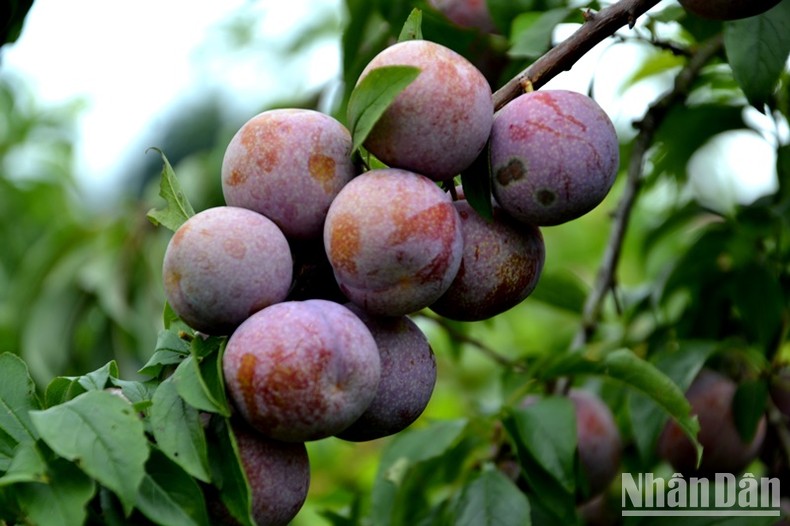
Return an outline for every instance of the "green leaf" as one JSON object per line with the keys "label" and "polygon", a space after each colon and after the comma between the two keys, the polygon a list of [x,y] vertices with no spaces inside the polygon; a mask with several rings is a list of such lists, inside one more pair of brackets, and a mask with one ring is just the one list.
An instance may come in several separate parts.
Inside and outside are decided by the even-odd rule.
{"label": "green leaf", "polygon": [[505,35],[509,35],[512,28],[512,21],[522,13],[539,9],[538,1],[534,0],[487,0],[486,2],[488,9],[495,24],[501,33]]}
{"label": "green leaf", "polygon": [[382,452],[378,471],[372,492],[372,521],[378,526],[388,526],[393,523],[393,517],[397,511],[398,496],[410,473],[416,466],[441,456],[459,441],[468,423],[463,418],[458,420],[438,421],[422,428],[410,429],[397,434]]}
{"label": "green leaf", "polygon": [[205,434],[201,425],[198,411],[186,403],[178,394],[174,383],[171,377],[160,384],[154,393],[150,413],[151,428],[156,442],[162,453],[181,466],[187,473],[205,482],[210,482],[210,473],[207,444]]}
{"label": "green leaf", "polygon": [[529,502],[525,494],[520,491],[510,479],[496,469],[489,469],[484,471],[464,488],[459,501],[457,515],[454,524],[458,526],[531,526],[531,519]]}
{"label": "green leaf", "polygon": [[480,215],[484,218],[489,220],[493,219],[493,215],[488,144],[486,144],[485,148],[471,165],[461,173],[461,180],[464,197],[472,208]]}
{"label": "green leaf", "polygon": [[50,407],[61,404],[78,396],[88,391],[77,381],[75,377],[56,377],[48,384],[45,393],[45,401],[46,407]]}
{"label": "green leaf", "polygon": [[195,357],[192,355],[182,361],[182,362],[176,369],[172,377],[179,395],[189,404],[196,409],[214,413],[218,413],[226,417],[230,416],[230,412],[227,402],[224,398],[219,399],[206,382],[202,375],[201,368]]}
{"label": "green leaf", "polygon": [[166,329],[159,332],[155,349],[153,354],[146,364],[138,371],[141,374],[153,377],[158,376],[163,368],[168,365],[175,365],[181,363],[190,353],[190,342],[181,337],[179,331]]}
{"label": "green leaf", "polygon": [[512,414],[513,428],[518,431],[513,438],[523,447],[526,453],[564,488],[569,493],[575,492],[575,480],[574,457],[577,445],[576,419],[574,406],[571,400],[566,397],[555,396],[542,399],[526,407],[515,409]]}
{"label": "green leaf", "polygon": [[562,310],[575,314],[581,314],[588,291],[588,288],[580,278],[566,269],[544,269],[536,287],[530,296],[533,300],[537,300]]}
{"label": "green leaf", "polygon": [[32,482],[20,484],[14,487],[19,506],[30,524],[34,524],[38,526],[53,526],[76,525],[84,524],[87,517],[86,508],[87,504],[93,497],[96,487],[93,481],[76,466],[72,463],[65,460],[56,458],[48,466],[48,483],[42,483]]}
{"label": "green leaf", "polygon": [[86,391],[93,390],[100,390],[105,388],[110,378],[116,378],[119,376],[119,372],[117,364],[113,359],[101,368],[97,370],[77,378],[76,380]]}
{"label": "green leaf", "polygon": [[47,464],[37,446],[35,442],[29,442],[25,443],[20,443],[16,450],[13,458],[6,472],[0,479],[0,487],[23,482],[47,482]]}
{"label": "green leaf", "polygon": [[507,54],[513,58],[528,58],[533,59],[540,56],[550,49],[552,33],[556,25],[564,21],[570,12],[566,7],[547,11],[524,12],[513,20],[510,41],[511,46]]}
{"label": "green leaf", "polygon": [[214,485],[220,490],[220,498],[230,514],[244,526],[256,526],[252,516],[252,499],[251,490],[241,460],[237,444],[228,420],[213,414],[206,432],[209,443],[209,457]]}
{"label": "green leaf", "polygon": [[724,44],[727,56],[735,78],[741,87],[750,103],[759,110],[763,111],[765,103],[771,98],[780,76],[786,65],[790,51],[790,2],[780,2],[777,6],[760,15],[727,22],[724,26]]}
{"label": "green leaf", "polygon": [[160,189],[159,195],[165,200],[166,204],[164,208],[160,209],[152,209],[148,212],[147,216],[154,225],[162,225],[174,232],[188,219],[195,213],[191,205],[182,190],[171,165],[162,151],[156,148],[152,148],[160,153],[164,166],[161,174]]}
{"label": "green leaf", "polygon": [[146,465],[146,473],[140,486],[137,501],[137,507],[144,515],[158,524],[165,524],[171,526],[207,526],[209,522],[205,501],[200,487],[191,476],[169,458],[161,452],[154,448]]}
{"label": "green leaf", "polygon": [[29,416],[29,411],[37,409],[41,406],[36,396],[36,388],[25,363],[18,357],[9,353],[2,353],[0,357],[0,429],[15,441],[21,443],[35,442],[38,436]]}
{"label": "green leaf", "polygon": [[412,66],[384,66],[370,71],[356,86],[352,92],[349,100],[347,109],[354,151],[360,148],[379,119],[400,93],[420,75],[420,69]]}
{"label": "green leaf", "polygon": [[[678,344],[678,348],[673,351],[663,351],[655,353],[652,358],[656,367],[676,384],[681,391],[685,392],[704,365],[716,350],[718,345],[714,342],[705,342],[685,341]],[[660,407],[651,397],[638,391],[630,391],[628,397],[628,411],[633,431],[634,441],[644,463],[648,464],[655,458],[657,441],[667,419],[665,410]]]}
{"label": "green leaf", "polygon": [[754,437],[760,421],[764,414],[769,394],[768,384],[764,379],[744,381],[739,383],[733,398],[732,404],[733,416],[737,430],[744,443],[750,443]]}
{"label": "green leaf", "polygon": [[743,322],[745,333],[757,343],[767,348],[773,345],[781,330],[784,311],[787,303],[783,295],[781,285],[778,279],[767,267],[751,260],[745,267],[737,269],[727,280],[732,290],[732,297],[739,316]]}
{"label": "green leaf", "polygon": [[682,390],[672,380],[653,365],[637,356],[627,348],[609,353],[602,362],[602,370],[608,375],[647,395],[676,420],[678,424],[692,442],[697,452],[698,463],[701,458],[702,448],[696,437],[699,430],[699,424],[696,417],[691,415],[691,407]]}
{"label": "green leaf", "polygon": [[422,21],[422,12],[419,8],[414,8],[409,15],[402,29],[397,42],[401,42],[409,40],[420,40],[423,38],[421,29]]}
{"label": "green leaf", "polygon": [[43,441],[57,454],[78,464],[83,471],[116,493],[120,499],[126,512],[130,512],[135,500],[138,487],[144,475],[144,464],[149,454],[148,443],[144,433],[144,426],[129,403],[106,391],[90,391],[63,404],[41,411],[31,411],[30,416]]}

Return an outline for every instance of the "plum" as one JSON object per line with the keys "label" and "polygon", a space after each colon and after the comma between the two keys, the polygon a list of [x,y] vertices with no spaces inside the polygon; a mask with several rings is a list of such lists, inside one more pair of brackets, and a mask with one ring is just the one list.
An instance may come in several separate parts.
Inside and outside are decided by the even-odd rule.
{"label": "plum", "polygon": [[489,12],[486,0],[429,0],[429,4],[447,17],[448,20],[460,27],[477,29],[485,33],[492,33],[496,31],[496,28]]}
{"label": "plum", "polygon": [[301,109],[277,109],[265,111],[249,119],[236,133],[227,146],[221,167],[222,189],[226,204],[252,209],[268,217],[276,223],[287,237],[299,239],[320,238],[326,213],[332,200],[340,190],[355,174],[351,156],[352,143],[349,131],[332,117],[313,110]]}
{"label": "plum", "polygon": [[524,300],[536,286],[545,261],[545,247],[539,227],[519,224],[504,213],[500,207],[493,207],[493,219],[489,221],[480,216],[465,200],[458,200],[453,203],[459,214],[464,243],[462,263],[454,280],[447,291],[429,308],[442,316],[459,321],[477,321],[487,319],[506,311]]}
{"label": "plum", "polygon": [[256,313],[239,326],[228,341],[223,358],[223,370],[227,387],[235,406],[247,422],[259,432],[273,439],[289,442],[300,442],[320,439],[339,433],[359,418],[375,397],[380,379],[380,358],[376,343],[366,325],[345,306],[325,300],[313,299],[278,303]]}
{"label": "plum", "polygon": [[697,439],[703,447],[702,464],[696,469],[696,453],[691,442],[674,420],[667,422],[658,440],[658,454],[666,460],[677,470],[685,474],[698,474],[709,475],[717,472],[740,473],[758,454],[766,433],[766,422],[764,414],[760,419],[755,435],[748,444],[742,439],[734,423],[732,403],[737,387],[735,382],[722,374],[706,368],[701,371],[686,392],[686,396],[692,408],[692,413],[698,417],[700,428]]}
{"label": "plum", "polygon": [[782,0],[680,0],[680,4],[688,11],[702,18],[717,20],[732,20],[745,18],[757,15],[767,11],[778,4]]}
{"label": "plum", "polygon": [[343,293],[353,302],[371,313],[384,316],[400,316],[415,312],[435,302],[449,287],[457,272],[462,258],[463,243],[459,218],[450,198],[431,180],[421,175],[398,169],[378,169],[360,175],[343,188],[330,207],[325,224],[324,245],[336,279]]}
{"label": "plum", "polygon": [[490,86],[481,72],[463,56],[439,44],[422,40],[411,40],[398,43],[385,49],[368,64],[360,76],[360,82],[373,69],[385,66],[406,65],[420,68],[420,74],[405,90],[400,93],[374,126],[364,144],[365,148],[388,166],[413,171],[437,181],[451,178],[469,166],[483,149],[489,136],[493,119],[493,100]]}
{"label": "plum", "polygon": [[374,317],[352,303],[347,307],[362,320],[370,330],[377,344],[381,360],[381,378],[376,396],[361,417],[337,436],[348,441],[367,441],[394,434],[408,427],[421,415],[429,402],[436,382],[436,363],[434,354],[426,337],[416,324],[408,317]]}
{"label": "plum", "polygon": [[582,94],[564,90],[544,90],[522,94],[497,113],[492,129],[490,143],[490,155],[493,196],[506,212],[521,222],[541,226],[557,225],[582,216],[597,206],[607,195],[615,181],[619,164],[619,148],[617,135],[609,117],[593,99]]}
{"label": "plum", "polygon": [[207,334],[226,335],[253,313],[285,298],[291,285],[293,264],[288,243],[280,229],[268,218],[253,211],[237,207],[219,206],[202,211],[191,217],[179,227],[168,243],[163,260],[163,281],[166,298],[177,315],[192,328]]}
{"label": "plum", "polygon": [[[233,422],[232,429],[238,447],[240,459],[251,489],[253,518],[258,526],[286,526],[300,511],[306,499],[310,483],[310,467],[308,454],[304,443],[289,443],[273,440],[261,435],[241,422]],[[233,518],[219,499],[218,495],[212,494],[208,502],[213,521],[220,524],[239,525],[240,523]]]}

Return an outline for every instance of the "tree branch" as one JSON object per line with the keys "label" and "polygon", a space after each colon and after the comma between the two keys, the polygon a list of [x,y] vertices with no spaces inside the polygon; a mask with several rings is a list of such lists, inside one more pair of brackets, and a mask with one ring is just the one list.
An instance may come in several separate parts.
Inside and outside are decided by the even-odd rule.
{"label": "tree branch", "polygon": [[661,0],[621,0],[596,13],[588,12],[585,17],[585,23],[571,36],[550,50],[493,94],[495,110],[498,110],[526,91],[528,87],[537,89],[563,71],[569,70],[573,65],[596,45],[614,34],[617,30],[626,25],[632,28],[638,18]]}
{"label": "tree branch", "polygon": [[632,209],[639,191],[645,156],[652,143],[656,132],[671,108],[676,104],[685,100],[693,83],[706,63],[718,53],[722,46],[722,36],[718,35],[701,44],[694,50],[688,62],[675,79],[674,87],[650,106],[642,120],[634,124],[639,131],[634,141],[634,145],[629,162],[625,187],[615,212],[613,224],[593,289],[588,296],[583,309],[581,326],[571,347],[576,350],[584,345],[596,328],[604,300],[613,283]]}

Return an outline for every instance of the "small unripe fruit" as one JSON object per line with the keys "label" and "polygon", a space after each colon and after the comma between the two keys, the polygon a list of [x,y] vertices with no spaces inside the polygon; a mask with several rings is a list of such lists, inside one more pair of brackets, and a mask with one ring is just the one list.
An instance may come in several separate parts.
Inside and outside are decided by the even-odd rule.
{"label": "small unripe fruit", "polygon": [[376,394],[380,377],[380,359],[375,340],[363,322],[343,305],[324,300],[288,301],[271,306],[250,317],[230,336],[223,358],[223,370],[227,387],[235,406],[246,421],[260,433],[277,440],[297,442],[321,439],[338,433],[356,421],[370,404]]}
{"label": "small unripe fruit", "polygon": [[758,15],[767,11],[778,4],[782,0],[680,0],[681,5],[688,11],[702,18],[717,20],[732,20],[745,18]]}
{"label": "small unripe fruit", "polygon": [[248,208],[267,216],[279,226],[288,238],[301,239],[320,238],[326,213],[332,200],[340,190],[355,174],[351,158],[352,143],[349,131],[332,117],[313,110],[299,109],[278,109],[263,112],[253,117],[242,126],[228,144],[222,164],[222,187],[225,200],[228,205]]}
{"label": "small unripe fruit", "polygon": [[718,373],[708,369],[703,369],[685,393],[692,409],[692,413],[698,417],[700,429],[697,439],[704,448],[700,467],[696,470],[696,453],[691,442],[675,421],[668,421],[659,439],[658,448],[660,456],[665,459],[677,470],[685,474],[712,474],[717,472],[740,473],[757,455],[767,432],[765,417],[761,417],[754,437],[749,443],[745,443],[737,430],[733,416],[732,403],[737,387],[734,381]]}
{"label": "small unripe fruit", "polygon": [[375,317],[355,305],[349,303],[348,307],[366,324],[377,343],[381,359],[381,379],[376,396],[361,417],[337,436],[349,441],[367,441],[395,434],[410,426],[423,412],[430,400],[436,381],[436,363],[434,354],[426,337],[415,323],[407,317]]}
{"label": "small unripe fruit", "polygon": [[412,40],[399,43],[385,49],[371,61],[361,74],[360,80],[375,68],[398,65],[413,66],[421,70],[419,76],[399,94],[375,125],[364,144],[369,151],[388,166],[410,170],[438,181],[456,176],[474,161],[485,145],[490,133],[493,116],[493,100],[490,86],[484,76],[466,58],[444,46],[424,40]]}
{"label": "small unripe fruit", "polygon": [[399,316],[415,312],[435,302],[449,287],[461,263],[463,244],[459,218],[450,198],[431,180],[421,175],[397,169],[371,170],[352,180],[339,194],[331,206],[325,223],[324,244],[337,281],[344,294],[353,302],[373,314],[385,316]]}
{"label": "small unripe fruit", "polygon": [[287,240],[275,224],[260,214],[246,209],[234,207],[216,207],[200,212],[187,220],[175,233],[168,244],[163,260],[163,279],[166,298],[175,312],[192,328],[208,334],[227,335],[250,315],[285,298],[291,285],[293,265]]}
{"label": "small unripe fruit", "polygon": [[524,300],[534,289],[541,274],[545,258],[545,246],[539,229],[533,226],[519,224],[509,217],[496,205],[493,210],[493,219],[489,221],[480,216],[465,199],[453,202],[459,214],[464,241],[463,258],[460,268],[450,287],[438,301],[431,305],[431,309],[442,316],[459,321],[478,321],[490,318],[508,310]]}
{"label": "small unripe fruit", "polygon": [[545,90],[523,94],[504,107],[496,116],[491,133],[490,156],[493,179],[492,186],[494,197],[506,212],[521,222],[541,226],[557,225],[582,216],[597,206],[607,195],[615,181],[619,164],[619,144],[613,124],[601,107],[592,99],[579,93],[562,90]]}

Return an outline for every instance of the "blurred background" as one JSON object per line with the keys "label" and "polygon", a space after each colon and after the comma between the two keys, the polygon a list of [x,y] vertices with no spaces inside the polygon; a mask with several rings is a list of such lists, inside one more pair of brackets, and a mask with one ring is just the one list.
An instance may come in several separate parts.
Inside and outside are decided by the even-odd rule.
{"label": "blurred background", "polygon": [[[347,93],[351,58],[343,55],[349,1],[323,0],[197,2],[184,0],[123,2],[35,0],[17,40],[0,48],[0,352],[22,355],[40,388],[57,375],[79,375],[116,359],[125,378],[133,379],[154,349],[162,313],[161,261],[170,232],[149,223],[145,212],[162,204],[157,194],[162,162],[154,147],[166,154],[196,211],[222,203],[219,170],[225,147],[238,128],[257,112],[276,107],[310,107],[337,114]],[[598,209],[571,224],[545,229],[547,252],[545,275],[531,299],[509,312],[487,322],[439,325],[424,316],[416,318],[431,340],[439,362],[439,385],[423,418],[447,418],[485,412],[501,405],[503,376],[500,365],[479,349],[479,342],[509,358],[565,352],[577,330],[581,307],[592,283],[608,235],[611,215],[623,182]],[[777,190],[776,148],[790,141],[786,121],[745,107],[733,81],[720,80],[710,100],[741,100],[732,124],[710,129],[702,147],[683,166],[683,176],[649,184],[634,216],[619,271],[619,282],[631,288],[626,299],[636,305],[651,283],[693,237],[668,235],[659,228],[667,217],[692,202],[724,215]],[[614,38],[606,41],[549,84],[592,94],[612,116],[624,145],[636,134],[631,124],[659,94],[669,88],[682,62],[643,41]],[[295,524],[315,525],[320,510],[348,504],[376,475],[376,455],[384,441],[354,445],[331,439],[310,444],[313,467],[311,498]],[[640,318],[639,323],[603,323],[605,337],[625,339],[650,333],[658,321]],[[459,42],[473,33],[457,32],[436,13],[426,18],[426,28]],[[680,26],[669,23],[650,30],[688,40]],[[579,23],[562,23],[552,33],[555,42],[569,35]],[[514,66],[525,65],[532,56],[510,56]],[[664,0],[654,11],[662,12],[678,5]],[[400,27],[391,20],[382,42]],[[494,88],[517,69],[492,80]]]}

